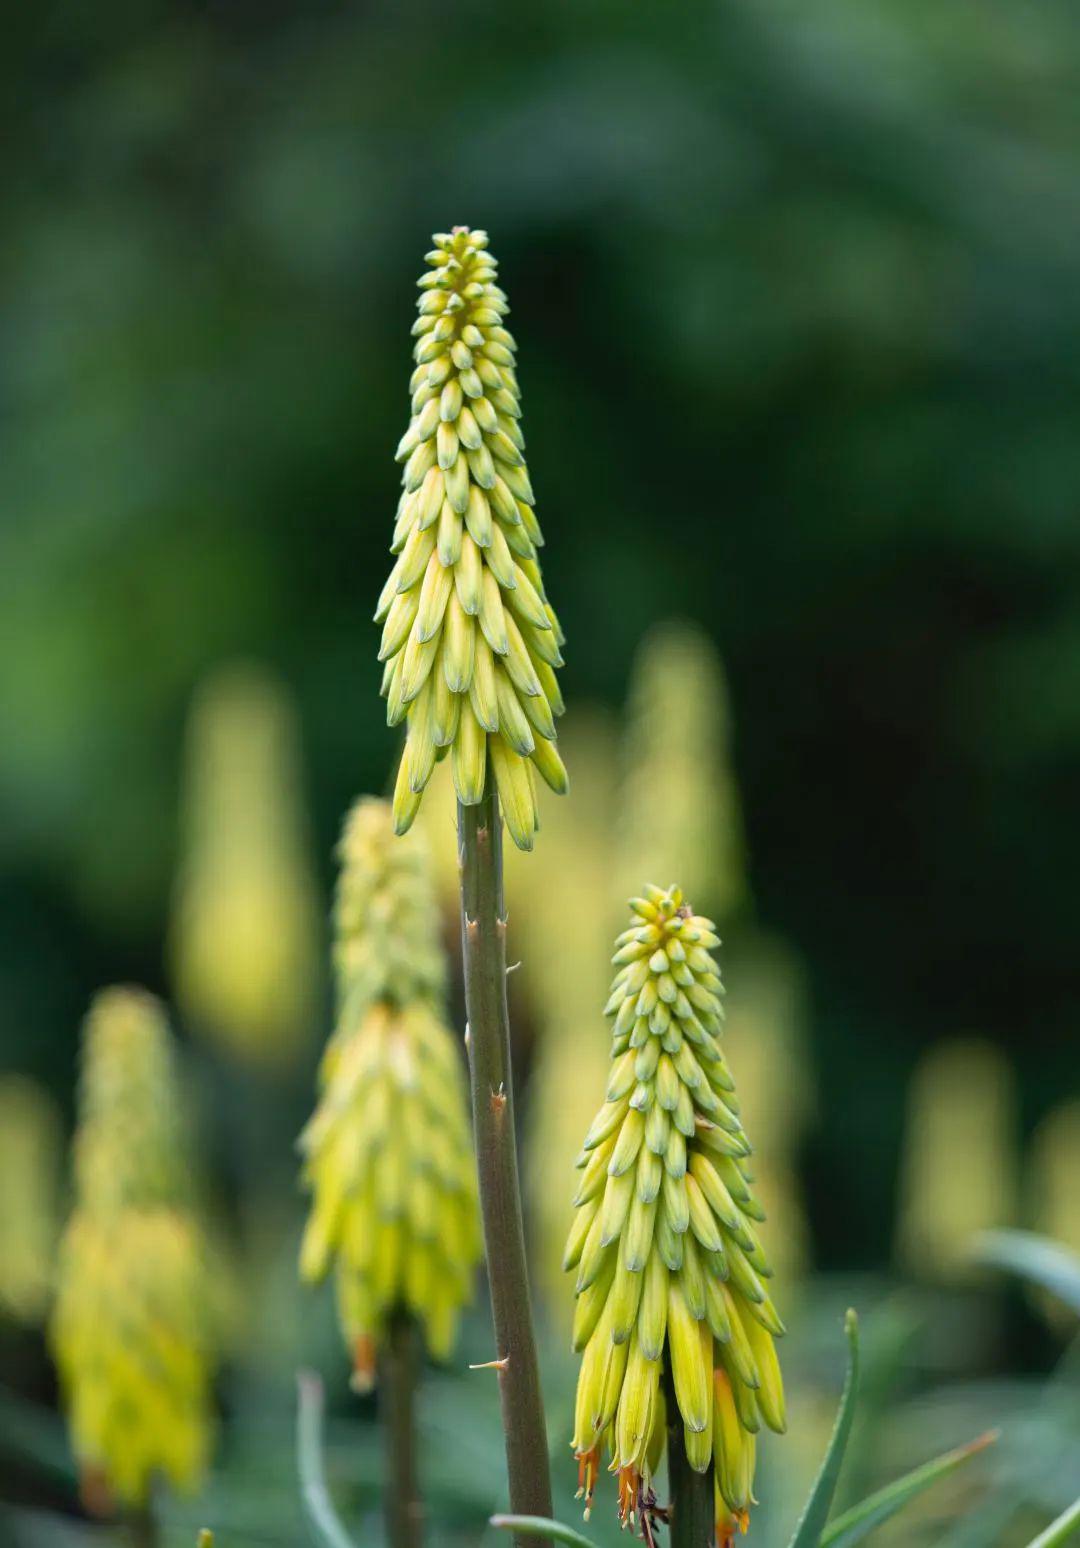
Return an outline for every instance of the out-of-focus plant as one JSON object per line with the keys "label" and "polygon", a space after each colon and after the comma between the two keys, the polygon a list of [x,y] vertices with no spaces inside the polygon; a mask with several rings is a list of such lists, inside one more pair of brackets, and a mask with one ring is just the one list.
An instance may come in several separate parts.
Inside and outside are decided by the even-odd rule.
{"label": "out-of-focus plant", "polygon": [[809,1255],[808,1229],[798,1176],[799,1146],[813,1113],[814,1094],[804,1031],[804,979],[798,957],[784,942],[756,931],[742,932],[728,957],[732,989],[726,1003],[725,1044],[728,1061],[738,1080],[740,1099],[751,1120],[755,1140],[754,1189],[770,1221],[770,1257],[779,1282],[786,1288],[797,1283],[805,1271]]}
{"label": "out-of-focus plant", "polygon": [[542,541],[523,452],[514,339],[502,324],[508,307],[484,233],[461,226],[435,236],[418,308],[410,425],[397,451],[406,466],[391,550],[398,556],[377,606],[389,724],[408,723],[395,789],[394,814],[399,833],[411,826],[436,763],[449,753],[457,797],[464,967],[474,1128],[512,1503],[515,1509],[551,1515],[551,1490],[536,1341],[532,1321],[518,1178],[506,987],[506,919],[503,884],[502,816],[518,849],[531,850],[537,826],[535,773],[559,794],[566,790],[567,774],[555,744],[554,718],[563,707],[554,669],[561,664],[561,628],[544,592],[536,551]]}
{"label": "out-of-focus plant", "polygon": [[627,704],[618,841],[617,896],[621,899],[635,891],[642,876],[678,877],[688,897],[723,923],[743,907],[748,897],[740,800],[732,762],[732,728],[727,686],[720,658],[708,637],[692,623],[672,621],[653,628],[640,643],[633,665]]}
{"label": "out-of-focus plant", "polygon": [[722,1028],[722,988],[712,951],[719,943],[711,922],[685,906],[682,892],[650,886],[632,902],[631,925],[616,941],[616,974],[605,1011],[614,1018],[611,1072],[605,1102],[588,1132],[578,1164],[582,1172],[564,1266],[577,1270],[574,1345],[582,1354],[573,1442],[587,1515],[605,1449],[619,1478],[619,1518],[651,1538],[661,1512],[652,1483],[666,1440],[676,1543],[689,1547],[716,1537],[725,1545],[746,1528],[753,1496],[756,1436],[763,1422],[779,1433],[785,1428],[783,1388],[773,1338],[785,1331],[762,1281],[772,1275],[754,1225],[763,1217],[746,1180],[749,1148],[739,1117],[740,1106],[718,1041]]}
{"label": "out-of-focus plant", "polygon": [[57,1298],[49,1329],[88,1507],[147,1512],[154,1480],[160,1476],[179,1489],[194,1489],[204,1472],[212,1431],[210,1390],[214,1339],[214,1306],[202,1234],[191,1205],[190,1165],[169,1030],[160,1002],[135,988],[111,988],[96,996],[84,1026],[78,1126],[73,1149],[75,1201],[60,1247]]}
{"label": "out-of-focus plant", "polygon": [[955,1040],[931,1049],[918,1065],[909,1087],[902,1163],[900,1212],[897,1230],[897,1252],[902,1263],[918,1277],[962,1278],[970,1267],[970,1242],[980,1231],[1011,1224],[1016,1206],[1017,1127],[1014,1080],[1001,1051],[980,1040]]}
{"label": "out-of-focus plant", "polygon": [[24,1076],[10,1075],[0,1080],[0,1253],[0,1313],[24,1324],[37,1325],[44,1315],[53,1282],[54,1257],[56,1246],[61,1130],[57,1109],[45,1090]]}
{"label": "out-of-focus plant", "polygon": [[299,738],[294,705],[284,686],[267,670],[253,664],[231,664],[217,670],[197,690],[189,718],[182,818],[182,855],[176,886],[170,950],[178,1002],[193,1028],[218,1041],[239,1061],[267,1070],[288,1070],[310,1039],[319,982],[320,927],[303,800]]}
{"label": "out-of-focus plant", "polygon": [[598,712],[578,714],[572,708],[560,738],[575,772],[573,800],[548,803],[544,815],[544,843],[511,873],[515,882],[515,940],[521,952],[520,983],[537,1024],[538,1036],[529,1085],[525,1148],[525,1182],[535,1254],[534,1271],[546,1303],[569,1328],[573,1288],[562,1268],[563,1250],[572,1215],[571,1192],[554,1181],[569,1174],[605,1081],[609,1055],[603,1036],[594,1034],[597,1007],[606,997],[611,928],[603,902],[609,892],[614,854],[610,821],[615,779],[615,740],[609,719]]}

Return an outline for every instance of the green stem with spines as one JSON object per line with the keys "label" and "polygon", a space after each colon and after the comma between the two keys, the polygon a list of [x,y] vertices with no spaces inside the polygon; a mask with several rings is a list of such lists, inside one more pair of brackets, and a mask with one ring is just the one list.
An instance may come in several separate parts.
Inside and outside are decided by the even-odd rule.
{"label": "green stem with spines", "polygon": [[502,832],[493,771],[488,763],[485,794],[477,805],[458,805],[459,860],[461,876],[462,934],[471,1092],[481,1209],[495,1336],[511,1509],[516,1514],[549,1517],[553,1514],[547,1438],[527,1270],[516,1145],[506,981],[506,922],[503,887]]}

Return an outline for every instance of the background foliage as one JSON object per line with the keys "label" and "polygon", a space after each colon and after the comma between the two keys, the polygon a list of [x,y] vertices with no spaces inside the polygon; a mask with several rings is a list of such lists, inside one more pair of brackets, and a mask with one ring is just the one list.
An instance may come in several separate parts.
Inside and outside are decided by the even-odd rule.
{"label": "background foliage", "polygon": [[[7,193],[0,438],[0,1001],[5,1064],[47,1086],[70,1115],[77,1023],[94,988],[127,977],[168,992],[165,945],[178,851],[183,726],[197,684],[219,660],[250,656],[274,669],[297,699],[312,858],[326,904],[338,820],[355,792],[383,788],[395,751],[378,704],[372,608],[383,578],[398,475],[391,454],[406,421],[413,286],[430,230],[461,221],[489,228],[513,307],[532,469],[546,535],[545,579],[569,635],[564,690],[570,704],[620,707],[634,649],[650,623],[676,613],[703,625],[726,663],[754,915],[801,954],[808,1057],[820,1095],[796,1159],[813,1263],[827,1275],[884,1272],[892,1252],[906,1086],[921,1053],[970,1033],[997,1051],[1013,1101],[1003,1140],[1017,1149],[1077,1081],[1076,782],[1080,767],[1080,122],[1075,111],[1080,22],[1074,6],[827,0],[815,6],[585,4],[304,6],[109,0],[90,11],[60,1],[11,16],[1,156]],[[200,1074],[232,1211],[246,1146],[291,1186],[290,1157],[269,1150],[303,1115],[323,1021],[313,1019],[309,1065],[277,1096],[278,1126],[238,1115],[227,1071]],[[1048,1363],[1052,1338],[1015,1303],[971,1358],[983,1378],[1009,1381]],[[12,1382],[50,1401],[41,1355],[16,1339]],[[295,1348],[275,1311],[246,1309],[288,1370]],[[952,1303],[934,1312],[931,1366],[947,1347]],[[1021,1185],[1010,1222],[1032,1212]]]}

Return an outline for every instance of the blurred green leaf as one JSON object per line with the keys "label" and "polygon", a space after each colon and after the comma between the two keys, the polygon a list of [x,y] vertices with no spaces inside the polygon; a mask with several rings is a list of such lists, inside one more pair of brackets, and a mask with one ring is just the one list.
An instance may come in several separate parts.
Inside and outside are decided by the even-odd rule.
{"label": "blurred green leaf", "polygon": [[1065,1543],[1080,1526],[1080,1497],[1042,1533],[1030,1542],[1027,1548],[1057,1548],[1057,1545]]}
{"label": "blurred green leaf", "polygon": [[575,1529],[554,1520],[537,1516],[500,1514],[490,1517],[490,1524],[494,1527],[510,1531],[521,1535],[553,1539],[568,1544],[570,1548],[596,1548],[595,1544]]}
{"label": "blurred green leaf", "polygon": [[1010,1230],[985,1232],[976,1239],[974,1253],[977,1261],[1014,1273],[1039,1285],[1057,1296],[1080,1315],[1080,1257],[1054,1241],[1029,1232]]}
{"label": "blurred green leaf", "polygon": [[858,1319],[854,1309],[848,1309],[845,1319],[845,1330],[849,1346],[847,1370],[836,1421],[824,1459],[801,1517],[796,1526],[788,1548],[818,1548],[828,1517],[851,1431],[859,1379]]}
{"label": "blurred green leaf", "polygon": [[311,1372],[301,1372],[298,1376],[297,1462],[303,1502],[314,1539],[320,1548],[355,1548],[334,1507],[327,1490],[322,1454],[323,1387],[320,1377]]}
{"label": "blurred green leaf", "polygon": [[820,1548],[851,1548],[899,1511],[911,1500],[997,1440],[999,1431],[992,1431],[921,1466],[869,1496],[836,1519],[820,1537]]}

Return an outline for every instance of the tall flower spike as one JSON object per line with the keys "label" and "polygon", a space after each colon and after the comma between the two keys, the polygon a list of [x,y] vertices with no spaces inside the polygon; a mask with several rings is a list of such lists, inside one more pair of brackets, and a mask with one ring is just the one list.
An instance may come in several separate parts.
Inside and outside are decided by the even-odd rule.
{"label": "tall flower spike", "polygon": [[750,1189],[749,1153],[731,1076],[720,1051],[722,985],[711,951],[719,944],[710,920],[692,914],[679,889],[650,887],[632,903],[632,924],[617,940],[615,977],[605,1013],[614,1018],[613,1061],[605,1100],[585,1139],[565,1268],[577,1271],[574,1347],[582,1353],[573,1442],[587,1514],[601,1457],[606,1449],[619,1480],[619,1516],[650,1535],[655,1502],[650,1484],[663,1443],[665,1375],[670,1380],[691,1467],[716,1478],[718,1539],[723,1545],[745,1521],[751,1503],[756,1434],[762,1422],[779,1433],[785,1426],[783,1390],[773,1339],[784,1330],[764,1284],[771,1273],[754,1225],[763,1217]]}
{"label": "tall flower spike", "polygon": [[203,1242],[191,1210],[168,1027],[160,1003],[140,991],[116,987],[97,996],[84,1027],[79,1126],[74,1146],[75,1204],[62,1241],[51,1335],[88,1505],[137,1507],[146,1501],[153,1476],[162,1473],[178,1488],[194,1488],[203,1472],[210,1435],[210,1351],[213,1317]]}
{"label": "tall flower spike", "polygon": [[354,1386],[365,1391],[374,1381],[376,1353],[385,1340],[387,1318],[398,1308],[408,1309],[423,1326],[430,1353],[446,1359],[453,1345],[460,1308],[468,1298],[480,1248],[474,1166],[460,1057],[441,1010],[447,969],[439,941],[438,912],[423,846],[416,836],[401,844],[394,837],[391,810],[384,802],[362,797],[348,816],[339,851],[342,864],[335,911],[338,1023],[321,1062],[319,1106],[300,1140],[313,1200],[301,1250],[301,1275],[312,1283],[336,1266],[339,1315],[354,1366]]}
{"label": "tall flower spike", "polygon": [[542,539],[525,459],[512,335],[502,326],[508,299],[498,286],[486,232],[457,227],[449,234],[435,234],[418,308],[410,425],[397,450],[405,471],[391,550],[398,557],[376,607],[390,726],[407,719],[407,737],[394,792],[394,820],[399,834],[410,828],[435,763],[450,751],[456,793],[464,806],[481,801],[491,765],[509,831],[519,848],[531,849],[537,825],[535,772],[558,794],[567,790],[567,774],[555,746],[554,718],[563,707],[554,669],[562,665],[562,631],[544,592],[537,555]]}

